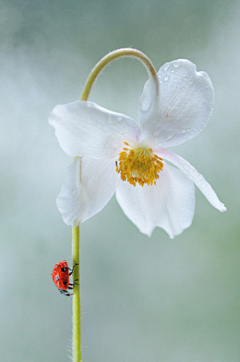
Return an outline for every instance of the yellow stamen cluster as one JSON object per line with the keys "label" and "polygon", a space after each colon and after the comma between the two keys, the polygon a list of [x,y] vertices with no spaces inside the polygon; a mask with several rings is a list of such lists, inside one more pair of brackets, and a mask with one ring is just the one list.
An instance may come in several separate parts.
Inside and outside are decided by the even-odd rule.
{"label": "yellow stamen cluster", "polygon": [[124,147],[122,152],[120,152],[118,161],[116,165],[116,172],[120,173],[121,178],[123,181],[127,181],[135,187],[137,183],[143,186],[144,184],[151,185],[156,185],[156,181],[159,177],[159,173],[163,168],[163,161],[160,157],[153,153],[152,149],[138,148],[133,148],[126,142],[123,143],[128,147]]}

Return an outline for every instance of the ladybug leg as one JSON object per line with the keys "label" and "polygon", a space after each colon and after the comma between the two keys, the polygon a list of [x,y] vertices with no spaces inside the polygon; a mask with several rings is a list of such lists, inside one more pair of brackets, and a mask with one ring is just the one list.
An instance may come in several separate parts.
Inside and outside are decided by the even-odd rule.
{"label": "ladybug leg", "polygon": [[75,279],[73,283],[69,283],[69,285],[68,289],[73,289],[76,283],[76,285],[80,285],[77,283],[78,279],[77,278],[76,281]]}
{"label": "ladybug leg", "polygon": [[73,294],[70,294],[67,290],[63,290],[59,289],[60,293],[65,295],[66,296],[70,296]]}
{"label": "ladybug leg", "polygon": [[80,264],[75,264],[72,269],[69,268],[70,271],[69,276],[72,275],[73,271],[75,267],[76,266]]}

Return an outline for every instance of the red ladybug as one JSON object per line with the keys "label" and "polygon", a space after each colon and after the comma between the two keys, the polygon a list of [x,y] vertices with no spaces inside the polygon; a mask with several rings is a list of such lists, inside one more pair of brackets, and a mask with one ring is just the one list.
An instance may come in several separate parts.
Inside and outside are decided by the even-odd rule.
{"label": "red ladybug", "polygon": [[77,280],[74,281],[73,284],[69,282],[69,276],[71,276],[76,265],[78,265],[79,264],[75,264],[72,269],[68,267],[67,261],[63,260],[53,266],[54,267],[52,273],[52,280],[59,290],[61,294],[65,294],[67,296],[73,295],[69,293],[68,289],[72,290]]}

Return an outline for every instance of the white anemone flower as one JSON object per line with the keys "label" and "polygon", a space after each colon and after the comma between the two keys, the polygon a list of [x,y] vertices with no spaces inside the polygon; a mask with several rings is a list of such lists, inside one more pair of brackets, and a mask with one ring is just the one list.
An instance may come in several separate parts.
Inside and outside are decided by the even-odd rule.
{"label": "white anemone flower", "polygon": [[68,181],[62,188],[57,200],[57,206],[62,215],[64,222],[68,225],[77,226],[97,213],[102,210],[116,192],[117,201],[128,218],[138,227],[141,232],[150,236],[156,226],[163,228],[172,238],[191,225],[193,219],[195,207],[195,184],[214,207],[222,212],[226,210],[225,206],[221,203],[211,186],[197,170],[187,161],[167,148],[181,144],[197,136],[206,125],[210,117],[214,98],[214,94],[211,80],[205,72],[197,72],[194,64],[187,60],[175,60],[162,66],[157,74],[159,86],[158,90],[152,77],[147,81],[140,99],[138,122],[123,114],[110,111],[90,101],[77,101],[63,105],[57,105],[50,114],[49,123],[55,127],[56,135],[61,147],[69,156],[76,157],[68,170]]}

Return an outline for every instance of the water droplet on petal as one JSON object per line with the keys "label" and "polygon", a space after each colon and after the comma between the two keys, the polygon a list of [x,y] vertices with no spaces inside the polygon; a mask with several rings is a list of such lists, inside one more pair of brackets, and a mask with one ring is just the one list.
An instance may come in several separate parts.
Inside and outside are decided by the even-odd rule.
{"label": "water droplet on petal", "polygon": [[163,79],[164,79],[165,83],[166,82],[169,80],[169,76],[167,75],[165,75]]}
{"label": "water droplet on petal", "polygon": [[179,68],[180,67],[180,63],[173,63],[174,68]]}

